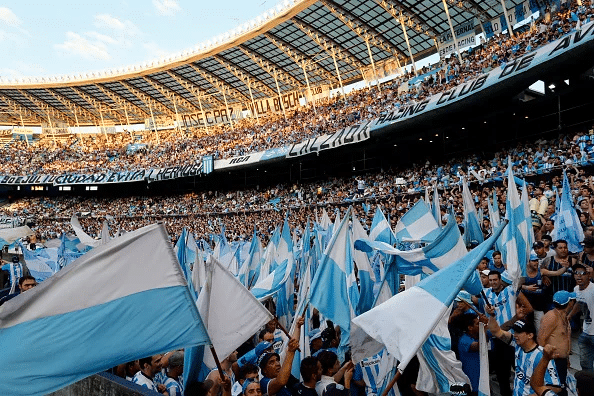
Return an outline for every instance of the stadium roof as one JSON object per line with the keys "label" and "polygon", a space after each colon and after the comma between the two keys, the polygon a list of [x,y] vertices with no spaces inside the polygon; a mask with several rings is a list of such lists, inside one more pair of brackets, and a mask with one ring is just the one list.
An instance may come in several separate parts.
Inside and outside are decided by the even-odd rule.
{"label": "stadium roof", "polygon": [[[339,86],[339,74],[343,84],[361,79],[363,71],[372,68],[370,53],[377,68],[410,63],[410,55],[403,28],[407,34],[412,54],[417,60],[436,52],[436,37],[450,30],[442,0],[296,0],[292,3],[287,0],[284,4],[216,39],[195,49],[169,58],[120,69],[81,75],[0,81],[0,124],[38,126],[42,124],[94,125],[135,124],[151,117],[200,112],[204,110],[250,104],[254,100],[277,96],[282,93],[306,90],[308,81],[312,87],[322,85]],[[447,0],[453,27],[475,17],[483,21],[491,20],[503,12],[500,0]],[[505,5],[509,8],[521,4],[522,0],[511,0]]]}

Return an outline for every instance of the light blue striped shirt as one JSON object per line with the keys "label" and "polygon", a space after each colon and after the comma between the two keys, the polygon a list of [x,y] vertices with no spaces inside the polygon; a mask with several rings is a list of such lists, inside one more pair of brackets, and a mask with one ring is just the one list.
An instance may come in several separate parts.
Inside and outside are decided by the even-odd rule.
{"label": "light blue striped shirt", "polygon": [[[526,396],[537,393],[530,387],[530,381],[535,368],[541,359],[542,357],[542,347],[537,346],[530,351],[526,352],[519,346],[514,341],[513,337],[510,345],[514,346],[516,359],[515,362],[516,366],[513,390],[513,396]],[[559,378],[554,361],[552,359],[548,365],[544,380],[545,385],[561,386]]]}
{"label": "light blue striped shirt", "polygon": [[512,319],[515,308],[511,306],[515,303],[515,299],[517,294],[512,287],[508,286],[498,293],[493,292],[491,288],[484,289],[485,295],[488,301],[495,309],[495,317],[497,322],[500,326],[504,323]]}

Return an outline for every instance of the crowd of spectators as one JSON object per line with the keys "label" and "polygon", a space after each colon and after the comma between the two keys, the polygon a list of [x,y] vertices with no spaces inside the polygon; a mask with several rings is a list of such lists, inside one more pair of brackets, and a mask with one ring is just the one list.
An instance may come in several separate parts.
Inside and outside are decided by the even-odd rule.
{"label": "crowd of spectators", "polygon": [[[219,159],[289,145],[317,135],[333,133],[343,128],[397,109],[402,106],[420,101],[507,63],[574,30],[578,25],[589,22],[594,14],[594,4],[589,0],[584,0],[579,3],[563,4],[560,10],[546,10],[530,28],[511,36],[501,34],[464,53],[461,63],[456,55],[420,71],[428,75],[422,80],[411,80],[416,77],[409,72],[383,85],[380,91],[373,87],[352,91],[343,97],[339,95],[322,100],[314,106],[309,104],[294,111],[257,118],[245,118],[233,121],[233,125],[221,124],[205,128],[191,128],[183,131],[171,130],[74,135],[57,140],[50,133],[31,144],[14,140],[0,149],[0,174],[20,175],[73,173],[78,174],[158,168],[190,164],[199,161],[202,156],[211,154]],[[132,143],[143,147],[138,150],[127,150]]]}
{"label": "crowd of spectators", "polygon": [[[208,240],[210,234],[219,233],[224,224],[228,240],[249,239],[255,227],[265,241],[282,221],[286,212],[290,210],[292,226],[303,230],[308,219],[320,219],[324,209],[333,220],[338,210],[344,213],[349,205],[354,205],[358,216],[364,220],[369,228],[377,204],[389,215],[393,226],[399,219],[425,192],[437,186],[444,215],[452,205],[455,213],[462,213],[461,181],[463,177],[468,181],[477,206],[487,216],[487,199],[496,191],[500,212],[505,212],[507,158],[511,158],[515,175],[527,179],[529,194],[546,197],[552,203],[555,199],[555,190],[561,190],[561,168],[566,169],[572,183],[573,193],[582,209],[584,226],[591,226],[594,215],[590,199],[577,198],[583,195],[580,189],[594,191],[591,169],[591,154],[594,150],[594,135],[581,132],[574,135],[560,136],[554,139],[523,142],[503,150],[490,157],[475,153],[465,158],[453,158],[443,163],[432,164],[427,160],[406,169],[388,169],[373,173],[306,183],[280,184],[274,186],[226,191],[207,191],[165,196],[135,196],[119,198],[41,197],[19,199],[0,208],[0,216],[16,217],[35,223],[34,229],[42,240],[54,238],[64,232],[71,232],[70,220],[75,213],[90,236],[99,236],[103,220],[109,220],[113,232],[120,230],[129,231],[157,221],[163,221],[174,238],[185,227],[194,233],[196,238]],[[550,203],[547,210],[554,210],[554,205]],[[546,217],[552,213],[541,213]]]}

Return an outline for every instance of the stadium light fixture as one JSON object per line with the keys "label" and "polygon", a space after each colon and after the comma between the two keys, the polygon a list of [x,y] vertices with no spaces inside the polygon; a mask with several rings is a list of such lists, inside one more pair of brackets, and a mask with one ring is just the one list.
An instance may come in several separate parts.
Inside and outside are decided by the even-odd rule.
{"label": "stadium light fixture", "polygon": [[555,84],[550,84],[548,87],[549,89],[554,90],[556,88]]}

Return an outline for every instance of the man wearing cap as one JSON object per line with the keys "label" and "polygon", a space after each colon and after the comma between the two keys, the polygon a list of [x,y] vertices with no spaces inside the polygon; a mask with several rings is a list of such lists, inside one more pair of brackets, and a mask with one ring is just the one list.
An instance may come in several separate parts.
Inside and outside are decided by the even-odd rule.
{"label": "man wearing cap", "polygon": [[322,333],[319,328],[315,328],[317,329],[313,329],[309,332],[310,346],[310,351],[311,355],[313,355],[323,347],[323,344]]}
{"label": "man wearing cap", "polygon": [[576,299],[577,302],[568,316],[570,320],[581,308],[583,316],[583,322],[582,333],[578,339],[578,343],[580,347],[580,365],[583,370],[593,371],[594,353],[594,326],[592,323],[591,313],[594,312],[594,285],[590,281],[592,274],[592,268],[586,268],[582,263],[578,263],[573,266],[573,271],[576,283],[575,289]]}
{"label": "man wearing cap", "polygon": [[583,247],[583,250],[578,257],[578,261],[588,267],[594,267],[594,237],[585,237],[582,243]]}
{"label": "man wearing cap", "polygon": [[570,301],[575,298],[575,293],[570,293],[566,291],[558,291],[553,297],[553,309],[547,312],[543,318],[537,339],[539,345],[544,346],[548,344],[553,345],[558,353],[558,357],[555,361],[561,384],[565,385],[568,365],[568,358],[571,351],[571,328],[567,316],[570,305]]}
{"label": "man wearing cap", "polygon": [[553,277],[558,276],[566,272],[567,267],[561,266],[558,270],[554,271],[546,270],[548,269],[539,268],[538,262],[538,258],[536,254],[531,254],[529,260],[527,267],[527,273],[524,284],[521,286],[522,292],[527,298],[534,310],[535,316],[535,325],[538,333],[541,320],[551,304],[550,295],[545,294],[545,286],[542,278],[545,276]]}
{"label": "man wearing cap", "polygon": [[[526,396],[536,393],[530,386],[530,381],[535,368],[542,358],[542,348],[536,343],[536,330],[532,320],[517,320],[512,327],[511,331],[506,331],[502,330],[493,316],[490,315],[487,327],[495,337],[504,342],[512,345],[515,350],[515,374],[513,390],[513,396]],[[560,392],[562,390],[561,386],[554,362],[552,360],[547,367],[547,372],[545,376],[545,384],[556,392]]]}
{"label": "man wearing cap", "polygon": [[[291,392],[287,386],[291,377],[291,373],[292,365],[295,353],[299,346],[299,340],[301,328],[304,322],[303,316],[297,320],[297,323],[287,348],[284,360],[281,365],[280,356],[277,352],[269,353],[264,353],[259,359],[258,363],[263,377],[260,382],[262,394],[285,396],[291,396]],[[293,378],[295,383],[297,381]]]}

